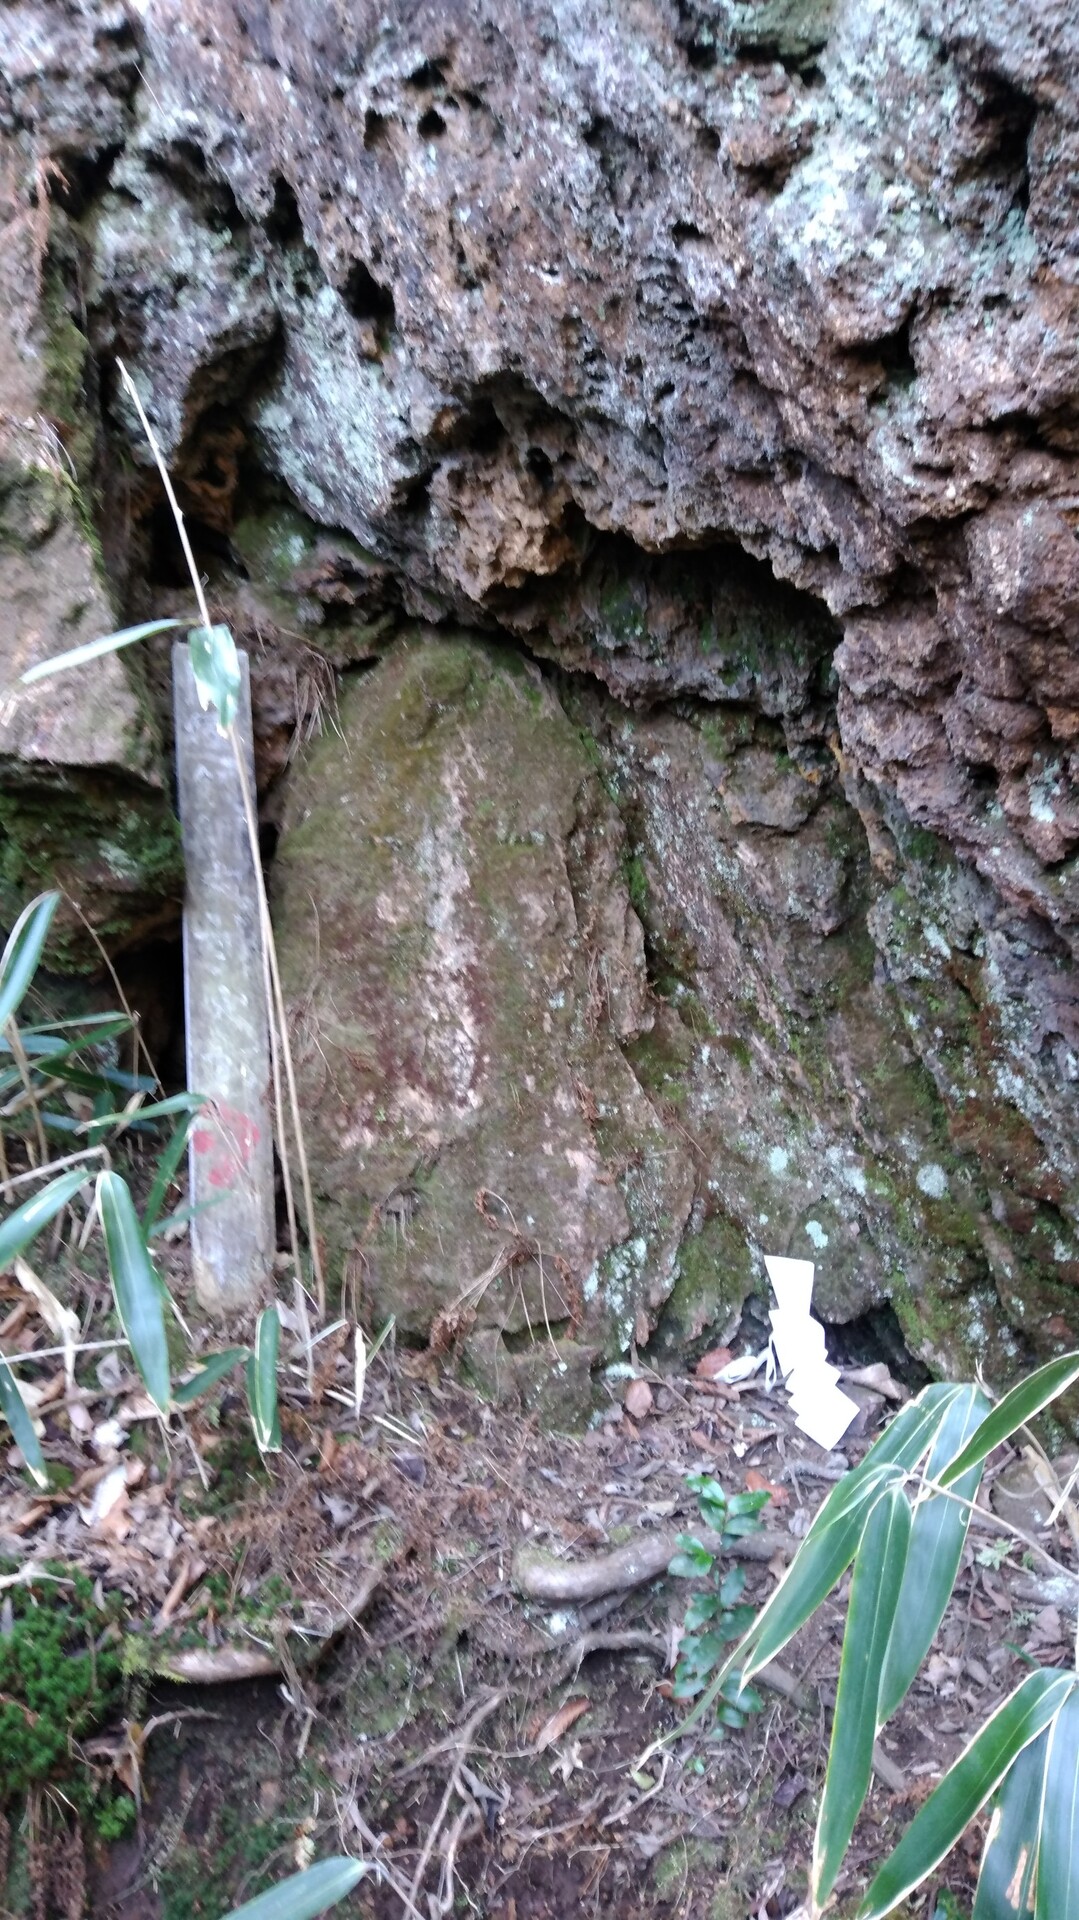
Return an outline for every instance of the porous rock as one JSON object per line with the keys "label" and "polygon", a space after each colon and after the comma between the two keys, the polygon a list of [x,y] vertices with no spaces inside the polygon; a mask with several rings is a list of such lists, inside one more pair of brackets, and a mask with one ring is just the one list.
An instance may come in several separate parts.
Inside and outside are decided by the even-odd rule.
{"label": "porous rock", "polygon": [[447,1345],[492,1327],[502,1336],[576,1333],[616,1352],[628,1344],[639,1312],[648,1324],[667,1293],[694,1190],[692,1152],[669,1133],[625,1059],[623,1047],[653,1023],[640,928],[620,865],[625,832],[583,741],[533,666],[469,637],[426,634],[406,638],[372,671],[348,678],[337,714],[291,780],[274,871],[275,922],[322,1224],[332,1253],[350,1270],[375,1316],[394,1313],[403,1336],[428,1335],[439,1319]]}
{"label": "porous rock", "polygon": [[[352,668],[378,655],[405,619],[512,640],[544,665],[538,695],[560,740],[576,701],[625,834],[625,885],[644,928],[648,992],[604,1014],[602,1058],[628,1078],[697,1170],[672,1309],[697,1324],[704,1276],[718,1313],[759,1274],[758,1249],[817,1251],[831,1310],[851,1315],[888,1297],[935,1363],[1013,1367],[1079,1337],[1075,1143],[1079,1076],[1079,677],[1074,646],[1079,435],[1079,21],[1069,0],[600,0],[393,0],[393,4],[158,0],[126,17],[85,0],[18,0],[0,48],[0,137],[30,207],[36,167],[62,167],[75,242],[65,281],[97,362],[110,452],[100,475],[104,547],[139,611],[170,602],[155,561],[145,454],[107,368],[122,349],[150,401],[227,615],[253,651],[263,773],[278,771],[312,715],[310,659]],[[537,1237],[570,1246],[583,1274],[629,1245],[614,1182]],[[379,934],[367,984],[391,1087],[410,1079],[394,1051],[399,993],[413,1020],[417,981],[393,982]],[[410,1227],[432,1317],[494,1242],[478,1212],[446,1284],[437,1288],[417,1213]],[[432,1026],[438,1092],[420,1130],[467,1137],[442,1023]],[[379,1206],[418,1149],[397,1120],[386,1139],[361,1141]],[[346,739],[420,645],[415,641],[345,691]],[[312,807],[342,782],[328,734],[295,778]],[[289,795],[278,910],[298,927],[297,817]],[[659,1295],[675,1275],[668,1239],[657,1237],[632,1290]],[[351,842],[317,876],[335,901],[363,868]],[[308,929],[291,978],[297,1000],[318,987]],[[555,857],[521,896],[562,898]],[[580,1150],[580,1112],[558,1107],[561,1147]],[[495,800],[504,774],[472,740]],[[453,860],[442,872],[451,920],[460,900]],[[552,771],[581,791],[568,745]],[[465,872],[486,860],[477,816]],[[345,1209],[344,1161],[324,1183]]]}

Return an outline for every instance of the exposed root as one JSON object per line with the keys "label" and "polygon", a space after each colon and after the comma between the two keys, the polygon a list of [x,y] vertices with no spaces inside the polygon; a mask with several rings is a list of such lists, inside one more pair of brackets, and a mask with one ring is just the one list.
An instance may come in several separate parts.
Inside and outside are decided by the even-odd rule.
{"label": "exposed root", "polygon": [[366,1611],[382,1578],[381,1569],[368,1569],[361,1584],[347,1605],[334,1614],[325,1630],[316,1640],[304,1635],[299,1644],[290,1647],[284,1631],[277,1645],[253,1644],[249,1647],[229,1645],[218,1648],[192,1648],[163,1653],[154,1670],[160,1677],[191,1684],[212,1685],[277,1676],[288,1671],[290,1666],[305,1667],[316,1663],[338,1637]]}
{"label": "exposed root", "polygon": [[[627,1591],[663,1575],[678,1549],[676,1533],[660,1529],[611,1552],[580,1561],[560,1560],[538,1549],[526,1547],[517,1552],[513,1565],[514,1584],[525,1598],[556,1604],[580,1604],[616,1592]],[[790,1555],[795,1544],[790,1535],[773,1529],[723,1542],[719,1535],[703,1527],[693,1531],[708,1552],[765,1563]]]}

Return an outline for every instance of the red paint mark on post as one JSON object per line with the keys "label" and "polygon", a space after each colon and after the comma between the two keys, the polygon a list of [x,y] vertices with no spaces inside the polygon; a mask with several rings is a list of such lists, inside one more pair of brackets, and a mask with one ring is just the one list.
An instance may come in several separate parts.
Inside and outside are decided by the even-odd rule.
{"label": "red paint mark on post", "polygon": [[229,1189],[247,1169],[261,1137],[261,1131],[257,1123],[242,1111],[220,1103],[203,1110],[214,1123],[212,1127],[200,1126],[192,1133],[192,1145],[196,1154],[208,1157],[206,1177],[208,1184],[216,1189]]}

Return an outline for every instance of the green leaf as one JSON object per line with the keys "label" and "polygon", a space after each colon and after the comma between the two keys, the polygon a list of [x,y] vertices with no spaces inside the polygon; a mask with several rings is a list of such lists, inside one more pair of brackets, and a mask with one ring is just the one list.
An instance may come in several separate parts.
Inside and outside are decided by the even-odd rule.
{"label": "green leaf", "polygon": [[905,1406],[870,1449],[858,1467],[842,1479],[823,1503],[784,1577],[766,1603],[745,1640],[683,1725],[692,1725],[708,1710],[728,1669],[736,1663],[743,1668],[747,1680],[778,1655],[816,1610],[853,1560],[867,1515],[886,1484],[914,1466],[931,1444],[959,1388],[934,1382]]}
{"label": "green leaf", "polygon": [[1037,1861],[1044,1775],[1049,1736],[1048,1729],[1022,1751],[1012,1765],[1000,1788],[982,1859],[972,1920],[1024,1920],[1033,1910],[1032,1892]]}
{"label": "green leaf", "polygon": [[881,1494],[868,1516],[855,1560],[826,1777],[815,1837],[812,1877],[814,1906],[819,1910],[831,1894],[869,1786],[883,1668],[901,1591],[912,1522],[911,1510],[902,1485],[891,1485]]}
{"label": "green leaf", "polygon": [[220,1382],[239,1362],[248,1360],[250,1350],[245,1347],[237,1347],[210,1355],[198,1373],[174,1389],[173,1400],[175,1405],[183,1407],[191,1404],[204,1393]]}
{"label": "green leaf", "polygon": [[31,684],[64,670],[77,666],[158,633],[179,626],[176,619],[160,619],[112,633],[53,657],[32,667],[21,675],[21,684]]}
{"label": "green leaf", "polygon": [[951,1486],[973,1466],[983,1461],[993,1449],[1034,1417],[1079,1378],[1079,1352],[1073,1351],[1036,1370],[1012,1389],[982,1423],[973,1437],[939,1476],[942,1486]]}
{"label": "green leaf", "polygon": [[279,1451],[281,1447],[277,1386],[277,1369],[281,1322],[275,1306],[271,1306],[260,1313],[257,1324],[254,1350],[249,1356],[247,1370],[251,1418],[257,1444],[262,1453]]}
{"label": "green leaf", "polygon": [[930,1874],[951,1849],[970,1822],[1004,1778],[1017,1756],[1048,1726],[1075,1685],[1074,1676],[1042,1668],[1027,1676],[979,1731],[920,1810],[899,1843],[876,1876],[857,1915],[857,1920],[881,1920]]}
{"label": "green leaf", "polygon": [[668,1572],[677,1577],[694,1578],[705,1576],[711,1571],[715,1558],[695,1537],[685,1534],[678,1534],[675,1541],[680,1550],[669,1563]]}
{"label": "green leaf", "polygon": [[135,1363],[152,1402],[163,1416],[167,1414],[172,1396],[164,1310],[163,1286],[149,1257],[128,1185],[122,1177],[108,1170],[97,1175],[97,1202],[103,1226],[108,1264],[117,1311]]}
{"label": "green leaf", "polygon": [[143,1215],[143,1233],[148,1241],[160,1219],[169,1188],[175,1178],[181,1161],[188,1146],[195,1117],[192,1113],[180,1123],[159,1156],[154,1178],[145,1205]]}
{"label": "green leaf", "polygon": [[202,1103],[201,1097],[184,1093],[174,1095],[127,1110],[114,1110],[95,1116],[93,1125],[114,1125],[124,1123],[130,1124],[133,1119],[145,1120],[158,1119],[181,1113],[193,1117]]}
{"label": "green leaf", "polygon": [[345,1897],[368,1870],[364,1862],[339,1855],[321,1862],[287,1879],[225,1916],[225,1920],[311,1920]]}
{"label": "green leaf", "polygon": [[[883,1726],[904,1699],[936,1634],[953,1589],[970,1521],[970,1510],[944,1494],[921,1499],[915,1507],[901,1605],[897,1610],[886,1660],[878,1713],[879,1725]],[[976,1386],[963,1387],[947,1410],[926,1463],[927,1476],[935,1479],[990,1410],[990,1403]],[[981,1476],[981,1465],[973,1467],[954,1490],[965,1499],[973,1502]]]}
{"label": "green leaf", "polygon": [[21,913],[13,926],[0,959],[0,1028],[5,1027],[22,1002],[37,968],[52,919],[60,898],[59,892],[52,891],[36,896]]}
{"label": "green leaf", "polygon": [[851,1475],[833,1491],[846,1493],[847,1498],[829,1513],[834,1494],[824,1503],[782,1581],[768,1600],[737,1656],[747,1680],[781,1652],[832,1590],[854,1558],[870,1512],[890,1484],[897,1484],[900,1471],[890,1462],[878,1464],[867,1477]]}
{"label": "green leaf", "polygon": [[15,1376],[6,1359],[0,1354],[0,1408],[29,1471],[36,1483],[42,1488],[48,1485],[47,1467],[31,1416],[24,1402]]}
{"label": "green leaf", "polygon": [[1036,1920],[1079,1920],[1079,1689],[1073,1688],[1050,1729],[1045,1768],[1037,1868]]}
{"label": "green leaf", "polygon": [[88,1180],[86,1169],[76,1169],[56,1177],[29,1200],[25,1201],[0,1223],[0,1273],[7,1271],[15,1259],[36,1236],[69,1202]]}
{"label": "green leaf", "polygon": [[[49,1028],[35,1026],[20,1030],[19,1039],[24,1053],[31,1061],[40,1059],[50,1065],[54,1059],[67,1057],[99,1047],[131,1030],[132,1023],[125,1015],[115,1015],[99,1023],[90,1032],[78,1032],[74,1038],[66,1038],[59,1032]],[[6,1039],[0,1038],[0,1053],[11,1054],[12,1048]]]}
{"label": "green leaf", "polygon": [[165,1216],[159,1216],[148,1230],[144,1228],[144,1232],[147,1243],[166,1234],[171,1230],[186,1225],[193,1219],[220,1205],[229,1197],[227,1193],[218,1193],[212,1197],[194,1205],[183,1205]]}
{"label": "green leaf", "polygon": [[239,658],[230,630],[226,625],[217,624],[209,628],[198,627],[190,631],[188,638],[191,666],[201,707],[205,711],[212,705],[217,712],[220,729],[226,732],[233,724],[237,714],[241,680]]}

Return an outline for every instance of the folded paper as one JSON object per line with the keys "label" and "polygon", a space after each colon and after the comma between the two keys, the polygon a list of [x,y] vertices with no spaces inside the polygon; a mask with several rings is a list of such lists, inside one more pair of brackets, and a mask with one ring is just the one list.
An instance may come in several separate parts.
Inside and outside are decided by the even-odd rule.
{"label": "folded paper", "polygon": [[810,1315],[815,1269],[814,1262],[766,1255],[765,1262],[777,1303],[771,1312],[772,1344],[778,1373],[784,1376],[797,1426],[827,1452],[834,1449],[858,1412],[857,1404],[838,1388],[839,1371],[827,1361],[824,1327]]}

